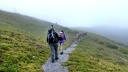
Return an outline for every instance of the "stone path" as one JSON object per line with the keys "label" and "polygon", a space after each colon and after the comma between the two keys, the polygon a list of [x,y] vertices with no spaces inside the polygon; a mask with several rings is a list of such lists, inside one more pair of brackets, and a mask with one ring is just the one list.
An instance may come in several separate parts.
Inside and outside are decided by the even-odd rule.
{"label": "stone path", "polygon": [[65,50],[64,49],[64,54],[62,55],[59,54],[59,60],[58,60],[53,63],[51,63],[51,59],[50,58],[45,62],[47,63],[43,65],[42,68],[45,72],[69,72],[67,67],[65,67],[61,65],[62,63],[67,61],[69,57],[69,54],[74,50],[77,45],[77,41],[75,41],[70,47]]}

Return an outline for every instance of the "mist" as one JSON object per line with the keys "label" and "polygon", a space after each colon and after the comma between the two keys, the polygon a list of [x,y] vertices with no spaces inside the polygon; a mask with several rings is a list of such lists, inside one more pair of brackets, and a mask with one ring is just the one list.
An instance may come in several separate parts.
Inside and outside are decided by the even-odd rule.
{"label": "mist", "polygon": [[125,45],[128,45],[128,34],[127,30],[128,32],[128,27],[124,27],[114,26],[96,26],[92,27],[80,28],[78,28],[78,29],[90,32],[97,34],[98,34],[105,37],[110,39],[116,42],[118,42]]}
{"label": "mist", "polygon": [[18,13],[25,15],[26,15],[51,22],[56,23],[63,26],[70,27],[91,27],[101,25],[110,25],[114,27],[115,26],[123,26],[128,27],[128,8],[127,10],[128,4],[128,0],[0,0],[0,10],[3,10],[11,12]]}

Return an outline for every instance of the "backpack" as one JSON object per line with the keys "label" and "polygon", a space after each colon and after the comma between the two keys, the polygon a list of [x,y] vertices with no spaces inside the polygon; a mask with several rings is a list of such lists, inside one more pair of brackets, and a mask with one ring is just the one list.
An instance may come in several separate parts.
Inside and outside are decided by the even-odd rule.
{"label": "backpack", "polygon": [[57,38],[53,29],[50,29],[48,32],[48,36],[47,34],[48,38],[48,42],[53,42],[51,43],[57,42]]}
{"label": "backpack", "polygon": [[64,39],[64,34],[63,33],[59,33],[59,39],[62,40]]}

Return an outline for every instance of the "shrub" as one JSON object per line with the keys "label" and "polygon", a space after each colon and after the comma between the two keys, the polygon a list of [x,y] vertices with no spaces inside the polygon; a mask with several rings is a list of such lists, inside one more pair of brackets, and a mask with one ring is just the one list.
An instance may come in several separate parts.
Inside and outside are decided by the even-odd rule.
{"label": "shrub", "polygon": [[113,49],[117,49],[119,48],[115,45],[111,44],[107,44],[106,46]]}

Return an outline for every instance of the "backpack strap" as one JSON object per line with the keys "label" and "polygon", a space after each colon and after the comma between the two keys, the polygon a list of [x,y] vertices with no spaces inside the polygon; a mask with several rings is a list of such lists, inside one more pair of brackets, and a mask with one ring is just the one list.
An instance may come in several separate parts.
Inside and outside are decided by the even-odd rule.
{"label": "backpack strap", "polygon": [[53,38],[55,38],[53,33],[54,33],[52,29],[52,33],[51,33]]}

